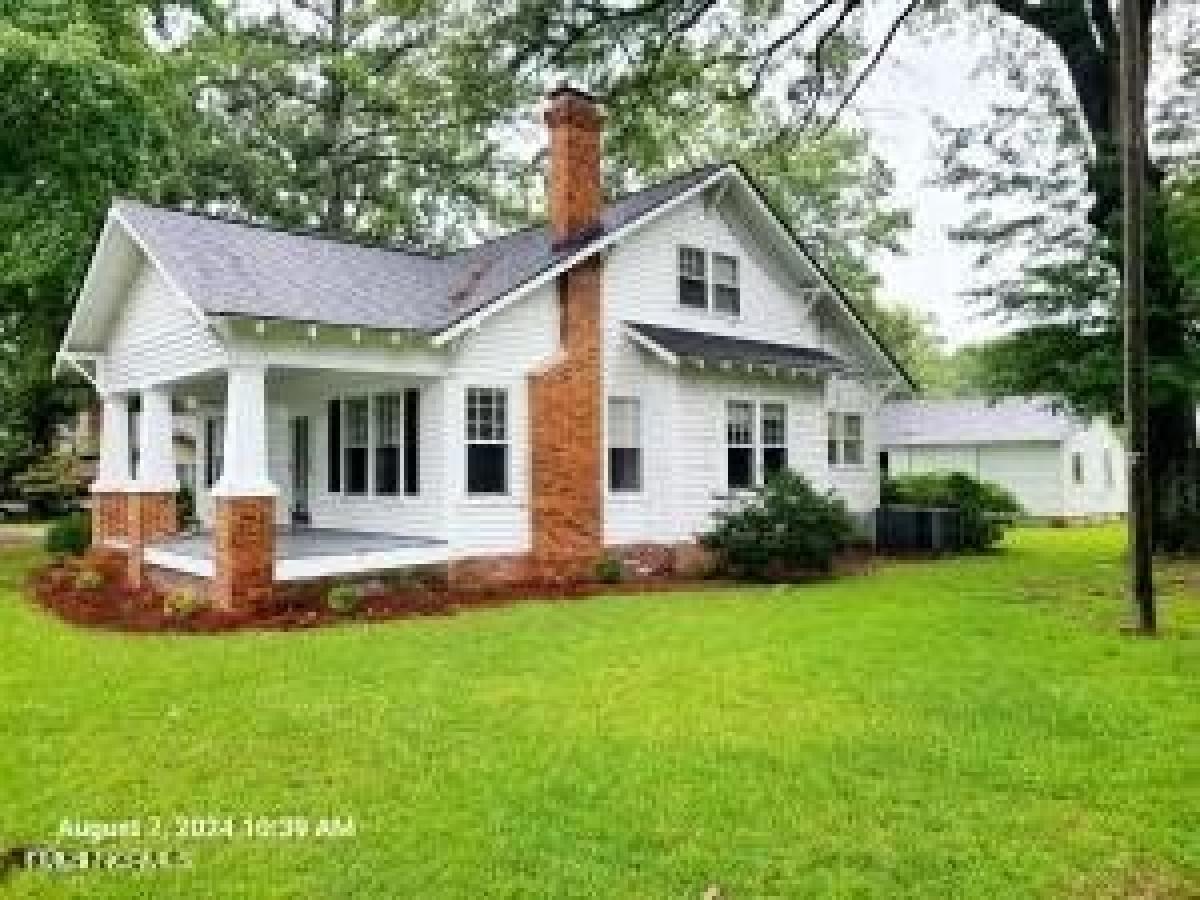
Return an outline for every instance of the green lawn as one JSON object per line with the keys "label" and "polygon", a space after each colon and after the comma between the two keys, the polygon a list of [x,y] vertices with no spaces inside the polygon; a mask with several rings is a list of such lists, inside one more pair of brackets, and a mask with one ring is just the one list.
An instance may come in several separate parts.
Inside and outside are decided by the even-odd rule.
{"label": "green lawn", "polygon": [[520,898],[698,898],[714,883],[729,897],[1185,897],[1200,890],[1200,567],[1168,572],[1167,636],[1152,641],[1119,636],[1122,538],[1117,529],[1015,531],[1003,553],[988,557],[886,566],[873,575],[796,588],[526,605],[453,617],[299,633],[201,637],[126,637],[69,628],[27,606],[19,592],[29,553],[0,550],[0,736],[0,842],[83,846],[55,835],[62,817],[95,820],[184,816],[353,816],[357,836],[325,839],[165,838],[113,842],[110,846],[185,850],[194,862],[190,872],[18,874],[0,885],[22,896]]}

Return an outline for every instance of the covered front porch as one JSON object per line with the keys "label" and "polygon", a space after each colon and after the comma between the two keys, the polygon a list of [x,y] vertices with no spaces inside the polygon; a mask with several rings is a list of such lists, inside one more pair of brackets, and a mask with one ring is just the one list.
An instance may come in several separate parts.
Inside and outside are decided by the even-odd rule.
{"label": "covered front porch", "polygon": [[[280,582],[366,574],[372,572],[445,563],[450,556],[447,542],[430,537],[367,532],[333,528],[282,526],[274,530],[274,580]],[[147,564],[200,577],[211,578],[214,574],[215,552],[213,534],[208,530],[199,530],[162,539],[147,546],[144,553]]]}

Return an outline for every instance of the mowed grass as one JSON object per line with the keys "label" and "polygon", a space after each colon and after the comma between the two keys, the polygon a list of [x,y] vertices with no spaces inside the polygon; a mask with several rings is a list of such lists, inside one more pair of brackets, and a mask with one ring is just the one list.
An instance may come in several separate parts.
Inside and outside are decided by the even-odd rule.
{"label": "mowed grass", "polygon": [[86,843],[55,836],[62,818],[108,821],[176,816],[354,818],[356,836],[324,839],[172,838],[111,841],[101,846],[184,850],[194,861],[190,872],[12,874],[0,888],[28,897],[698,898],[716,884],[726,897],[1188,897],[1200,891],[1200,602],[1189,565],[1168,568],[1165,636],[1154,641],[1121,636],[1123,535],[1115,528],[1014,531],[1003,552],[983,557],[884,566],[871,575],[808,586],[530,604],[445,618],[291,633],[204,637],[130,637],[71,628],[35,610],[20,595],[30,552],[4,551],[0,589],[0,842],[80,847]]}

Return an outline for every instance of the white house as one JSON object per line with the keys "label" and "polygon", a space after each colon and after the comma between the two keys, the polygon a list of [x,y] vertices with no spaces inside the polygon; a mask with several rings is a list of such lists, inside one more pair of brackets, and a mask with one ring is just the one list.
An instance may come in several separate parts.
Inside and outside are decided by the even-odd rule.
{"label": "white house", "polygon": [[882,415],[879,466],[889,474],[960,471],[1008,487],[1031,516],[1064,519],[1106,518],[1126,512],[1125,452],[1119,436],[1103,417],[1086,421],[1063,410],[1052,398],[1007,397],[995,401],[979,398],[944,400],[901,401],[887,404]]}
{"label": "white house", "polygon": [[[907,377],[736,164],[709,165],[605,204],[600,181],[600,116],[590,97],[562,87],[549,97],[549,222],[449,255],[375,247],[118,201],[109,214],[59,356],[94,382],[104,402],[102,457],[95,493],[96,540],[130,554],[131,577],[166,570],[209,579],[219,604],[254,602],[276,581],[344,575],[417,564],[448,563],[462,577],[579,570],[613,547],[687,545],[728,498],[786,465],[843,494],[851,509],[866,514],[878,505],[877,438],[879,407],[887,393],[908,388]],[[198,510],[211,534],[173,536],[167,506],[176,485],[170,438],[173,405],[198,416]],[[127,436],[129,403],[138,397],[139,470],[131,477]]]}

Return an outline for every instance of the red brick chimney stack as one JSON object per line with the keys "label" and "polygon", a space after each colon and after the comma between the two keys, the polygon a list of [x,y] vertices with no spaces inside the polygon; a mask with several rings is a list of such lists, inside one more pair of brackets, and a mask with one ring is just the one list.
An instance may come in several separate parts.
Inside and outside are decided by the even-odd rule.
{"label": "red brick chimney stack", "polygon": [[565,245],[588,238],[600,229],[600,215],[603,205],[600,173],[602,118],[595,99],[583,92],[563,84],[550,93],[545,118],[550,133],[549,150],[548,204],[552,237],[555,245]]}

